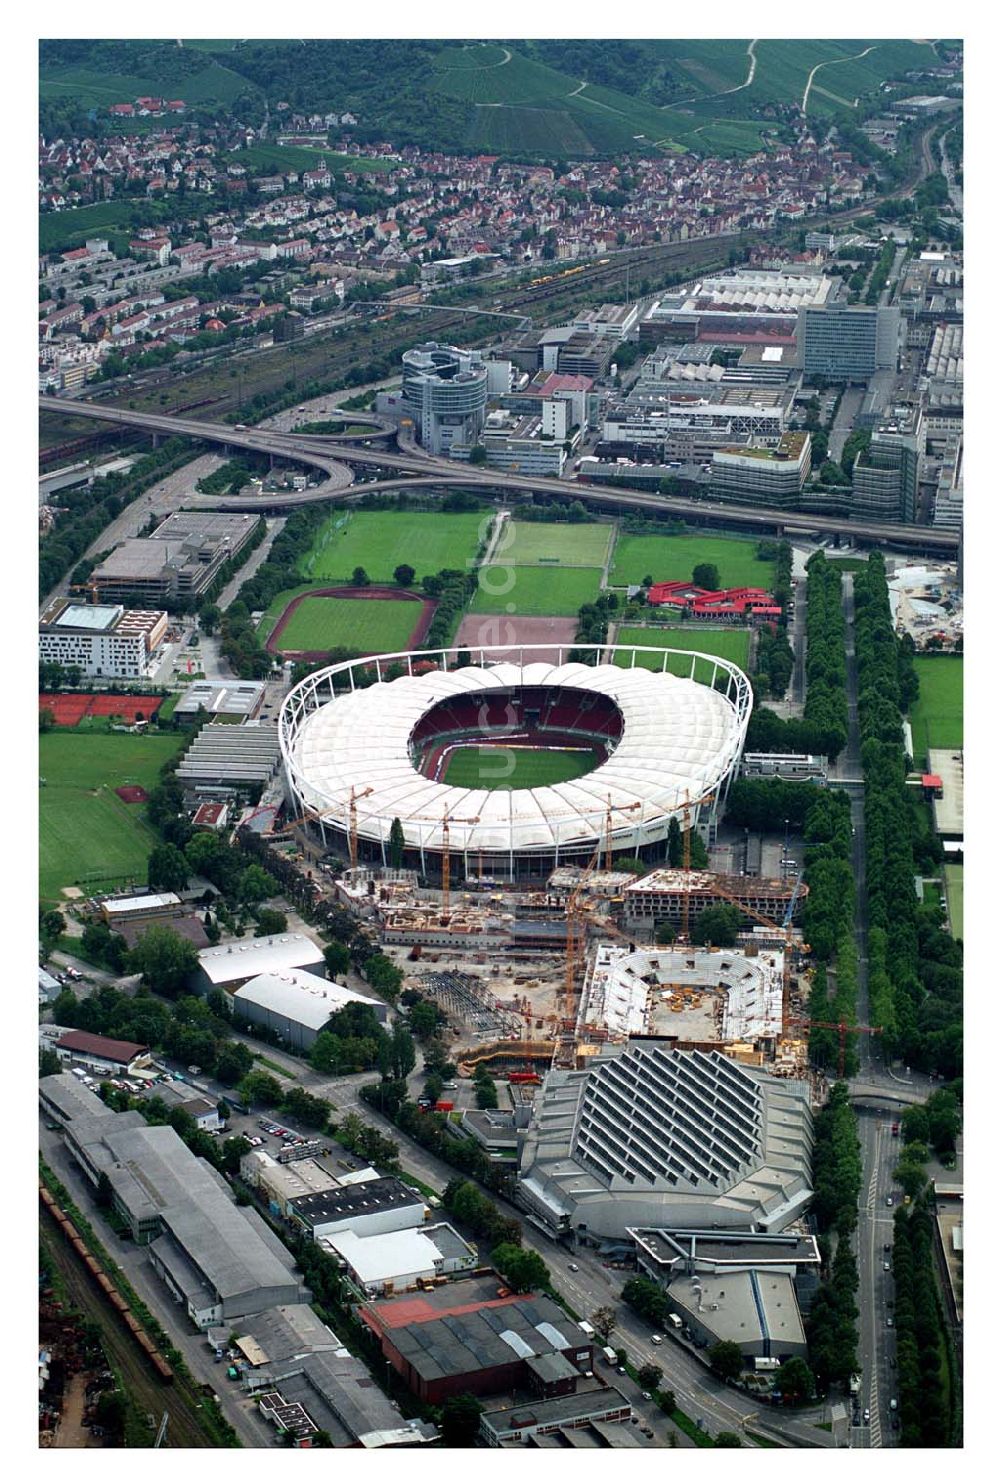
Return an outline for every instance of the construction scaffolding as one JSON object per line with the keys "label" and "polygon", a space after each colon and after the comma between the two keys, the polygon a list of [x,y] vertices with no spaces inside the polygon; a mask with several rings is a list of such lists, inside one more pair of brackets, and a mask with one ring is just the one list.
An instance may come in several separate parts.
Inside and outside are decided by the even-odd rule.
{"label": "construction scaffolding", "polygon": [[461,1017],[475,1036],[482,1040],[511,1039],[519,1038],[521,1033],[521,1016],[495,996],[486,983],[474,975],[456,970],[425,973],[421,979],[421,986],[427,997],[440,1005],[447,1013]]}

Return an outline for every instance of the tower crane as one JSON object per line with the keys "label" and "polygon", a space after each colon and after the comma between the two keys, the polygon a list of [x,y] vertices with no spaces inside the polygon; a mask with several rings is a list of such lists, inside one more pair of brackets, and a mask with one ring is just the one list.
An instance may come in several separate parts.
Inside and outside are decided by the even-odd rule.
{"label": "tower crane", "polygon": [[884,1027],[873,1027],[858,1023],[852,1025],[844,1021],[829,1022],[825,1021],[807,1021],[799,1019],[789,1020],[790,1025],[799,1027],[805,1035],[816,1029],[828,1030],[837,1032],[839,1040],[838,1061],[838,1077],[843,1079],[844,1073],[847,1035],[881,1035]]}
{"label": "tower crane", "polygon": [[371,785],[359,793],[352,784],[348,805],[348,832],[350,865],[353,870],[357,866],[358,850],[357,817],[357,801],[373,793]]}
{"label": "tower crane", "polygon": [[618,812],[629,813],[642,808],[641,801],[636,801],[625,804],[614,804],[609,793],[607,800],[604,846],[604,866],[605,872],[611,872],[613,868],[612,848],[613,836],[613,814]]}

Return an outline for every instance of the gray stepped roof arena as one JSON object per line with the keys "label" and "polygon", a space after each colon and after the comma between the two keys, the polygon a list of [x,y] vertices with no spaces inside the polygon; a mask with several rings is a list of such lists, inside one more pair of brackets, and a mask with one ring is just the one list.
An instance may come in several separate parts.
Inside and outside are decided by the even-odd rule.
{"label": "gray stepped roof arena", "polygon": [[[327,843],[343,850],[354,805],[360,858],[387,862],[391,825],[399,818],[412,865],[436,870],[447,839],[451,856],[511,877],[587,856],[607,844],[609,808],[612,852],[652,857],[662,852],[671,818],[696,824],[712,819],[739,763],[752,704],[750,683],[738,666],[711,655],[630,645],[557,648],[558,661],[536,659],[537,652],[554,653],[547,647],[520,646],[399,653],[343,662],[314,673],[292,690],[280,711],[279,736],[287,786],[296,813],[319,826]],[[439,781],[419,769],[426,745],[512,744],[510,713],[529,725],[532,746],[559,746],[548,734],[573,735],[593,748],[598,766],[578,777],[534,788],[471,788]],[[582,652],[594,652],[595,666],[580,660]],[[620,652],[630,664],[614,664]]]}

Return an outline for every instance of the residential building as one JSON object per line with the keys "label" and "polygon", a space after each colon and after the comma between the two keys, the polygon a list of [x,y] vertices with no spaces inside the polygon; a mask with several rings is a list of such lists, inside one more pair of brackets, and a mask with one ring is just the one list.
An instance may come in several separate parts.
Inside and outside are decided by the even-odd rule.
{"label": "residential building", "polygon": [[158,664],[168,624],[167,612],[160,610],[128,610],[122,605],[84,605],[59,597],[49,605],[40,618],[38,643],[40,660],[77,668],[87,677],[144,680]]}
{"label": "residential building", "polygon": [[832,382],[863,383],[879,370],[896,370],[901,324],[899,307],[847,305],[835,301],[821,306],[806,306],[799,310],[796,333],[804,376],[809,379],[821,376]]}
{"label": "residential building", "polygon": [[715,451],[712,460],[712,493],[721,501],[764,507],[795,507],[808,478],[811,466],[811,439],[809,433],[785,431],[775,446],[727,446]]}

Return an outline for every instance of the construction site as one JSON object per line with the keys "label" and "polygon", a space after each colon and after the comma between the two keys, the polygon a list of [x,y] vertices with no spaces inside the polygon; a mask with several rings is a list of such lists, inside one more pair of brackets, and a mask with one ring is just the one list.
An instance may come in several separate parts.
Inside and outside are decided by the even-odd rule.
{"label": "construction site", "polygon": [[[689,845],[685,845],[686,867],[642,876],[601,866],[598,847],[585,867],[560,866],[542,889],[499,887],[493,882],[459,891],[451,887],[447,851],[441,889],[420,888],[415,872],[355,866],[336,879],[338,897],[375,926],[387,951],[404,972],[404,988],[416,989],[450,1016],[460,1076],[470,1076],[480,1062],[497,1072],[581,1066],[606,1043],[641,1035],[673,1040],[683,1049],[719,1049],[787,1077],[807,1074],[806,1042],[796,1031],[806,952],[795,924],[808,889],[799,881],[726,876],[690,869]],[[747,921],[733,949],[692,947],[691,926],[707,905],[720,902],[737,907]],[[656,945],[649,936],[664,918],[674,920],[675,942]]]}

